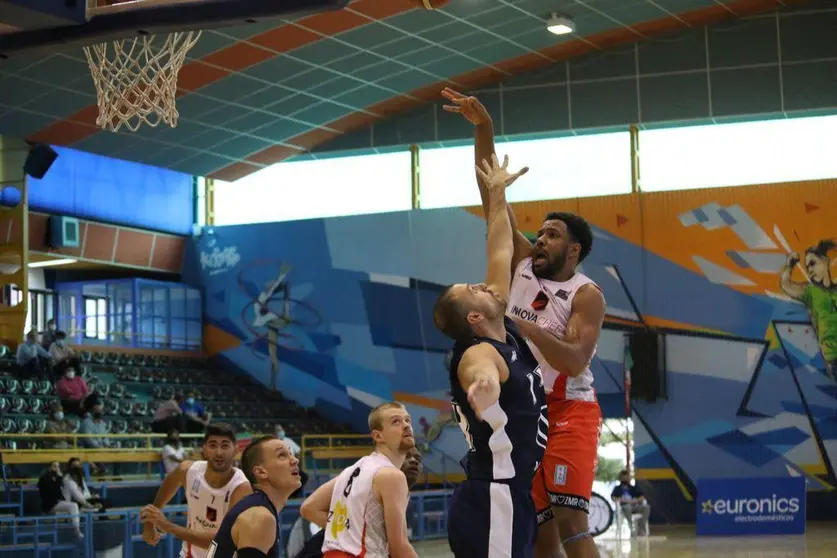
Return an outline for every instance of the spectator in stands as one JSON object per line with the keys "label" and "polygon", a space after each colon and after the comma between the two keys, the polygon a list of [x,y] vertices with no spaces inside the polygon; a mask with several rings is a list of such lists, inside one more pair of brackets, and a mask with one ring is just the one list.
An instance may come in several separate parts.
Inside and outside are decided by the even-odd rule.
{"label": "spectator in stands", "polygon": [[67,412],[83,416],[86,410],[85,406],[86,400],[90,394],[90,390],[88,385],[84,379],[76,371],[74,367],[68,367],[61,378],[55,383],[55,390]]}
{"label": "spectator in stands", "polygon": [[[50,434],[65,434],[70,435],[73,431],[73,426],[69,421],[65,419],[62,404],[56,403],[53,408],[49,419],[47,422],[45,433]],[[67,438],[51,438],[45,441],[45,447],[49,449],[68,449],[72,447],[72,439],[69,435]]]}
{"label": "spectator in stands", "polygon": [[179,437],[179,431],[175,429],[169,432],[167,436],[166,442],[161,451],[161,457],[166,476],[177,468],[180,463],[184,461],[185,453],[184,449]]}
{"label": "spectator in stands", "polygon": [[66,367],[71,366],[78,370],[81,366],[81,362],[73,348],[68,345],[65,332],[58,330],[55,334],[55,340],[48,349],[52,366],[56,374],[60,374]]}
{"label": "spectator in stands", "polygon": [[204,408],[200,403],[196,401],[196,393],[192,390],[182,403],[180,407],[185,417],[186,425],[186,432],[191,433],[202,433],[211,420],[211,414],[206,412]]}
{"label": "spectator in stands", "polygon": [[52,344],[56,339],[56,323],[54,319],[50,319],[47,323],[47,328],[41,335],[41,345],[44,349],[49,350]]}
{"label": "spectator in stands", "polygon": [[176,394],[166,401],[162,402],[155,411],[152,423],[152,431],[156,433],[167,433],[173,430],[185,431],[186,427],[185,422],[185,418],[181,408],[184,398],[182,394]]}
{"label": "spectator in stands", "polygon": [[300,488],[291,495],[291,498],[301,497],[303,493],[305,485],[309,477],[302,469],[302,461],[300,458],[301,448],[296,442],[286,436],[285,430],[281,424],[276,424],[276,428],[275,432],[278,439],[283,440],[286,444],[293,457],[300,459],[300,463],[298,466],[301,483]]}
{"label": "spectator in stands", "polygon": [[[103,435],[107,434],[107,423],[102,419],[103,413],[103,407],[100,403],[92,408],[90,413],[86,415],[81,424],[80,433],[85,434],[94,434]],[[111,443],[110,439],[103,437],[90,437],[81,439],[82,445],[91,448],[100,449],[110,447]]]}
{"label": "spectator in stands", "polygon": [[79,458],[73,457],[68,461],[67,472],[63,479],[62,488],[63,497],[65,501],[76,503],[83,510],[94,510],[100,512],[105,511],[105,506],[99,495],[91,492],[88,487],[84,478],[83,464]]}
{"label": "spectator in stands", "polygon": [[50,514],[66,514],[74,516],[72,522],[77,537],[82,538],[80,528],[79,507],[76,503],[66,501],[63,496],[63,480],[58,461],[54,461],[49,464],[49,468],[39,477],[38,486],[43,512]]}
{"label": "spectator in stands", "polygon": [[[633,535],[648,535],[648,521],[650,513],[650,507],[643,494],[640,488],[631,483],[631,476],[628,470],[622,470],[620,473],[620,484],[615,487],[612,492],[611,497],[614,502],[621,507],[622,514],[624,516]],[[637,514],[640,516],[635,529],[634,529],[632,514]]]}
{"label": "spectator in stands", "polygon": [[42,348],[37,342],[38,333],[32,330],[27,333],[25,341],[18,346],[16,357],[17,363],[24,375],[31,376],[46,376],[50,357],[49,353]]}

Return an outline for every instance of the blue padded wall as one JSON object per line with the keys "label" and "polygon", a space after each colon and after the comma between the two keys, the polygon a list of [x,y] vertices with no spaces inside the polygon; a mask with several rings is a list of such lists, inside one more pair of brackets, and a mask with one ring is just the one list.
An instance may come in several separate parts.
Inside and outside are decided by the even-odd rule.
{"label": "blue padded wall", "polygon": [[65,215],[175,234],[191,234],[194,214],[192,183],[193,179],[191,175],[60,147],[54,147],[60,155],[43,179],[29,179],[29,203],[31,209],[48,213]]}

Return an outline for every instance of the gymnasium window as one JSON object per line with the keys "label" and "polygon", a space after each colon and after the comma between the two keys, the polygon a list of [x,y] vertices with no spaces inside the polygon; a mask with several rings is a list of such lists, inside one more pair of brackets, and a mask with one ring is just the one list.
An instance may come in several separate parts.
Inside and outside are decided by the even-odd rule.
{"label": "gymnasium window", "polygon": [[278,163],[232,183],[215,181],[215,225],[245,224],[379,213],[411,209],[411,157],[408,150],[390,153]]}
{"label": "gymnasium window", "polygon": [[[631,193],[630,136],[628,132],[609,133],[497,143],[496,149],[500,162],[506,154],[510,161],[509,168],[516,171],[523,166],[530,166],[529,173],[508,190],[507,197],[510,202],[517,202],[584,197]],[[481,205],[475,180],[473,144],[460,147],[422,149],[420,153],[421,181],[421,209]]]}
{"label": "gymnasium window", "polygon": [[[40,332],[44,331],[48,320],[52,319],[55,315],[55,294],[51,291],[29,289],[29,305],[26,318],[24,331],[27,332],[34,329]],[[22,291],[18,287],[8,286],[3,289],[3,302],[10,306],[14,306],[20,303],[22,296]]]}
{"label": "gymnasium window", "polygon": [[85,338],[103,340],[107,339],[107,319],[108,315],[107,304],[107,299],[104,297],[83,296],[85,317],[84,334]]}
{"label": "gymnasium window", "polygon": [[837,136],[837,115],[761,121],[645,130],[640,132],[641,189],[645,192],[772,183],[833,178],[837,175],[837,159],[833,155],[833,138]]}

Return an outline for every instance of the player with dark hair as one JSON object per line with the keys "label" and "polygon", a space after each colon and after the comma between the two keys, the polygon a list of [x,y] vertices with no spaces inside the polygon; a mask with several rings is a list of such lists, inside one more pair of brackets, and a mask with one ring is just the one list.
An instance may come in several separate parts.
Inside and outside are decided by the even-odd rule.
{"label": "player with dark hair", "polygon": [[[590,252],[593,244],[592,230],[583,218],[572,213],[556,212],[547,214],[533,245],[518,229],[511,206],[490,204],[490,190],[484,177],[478,176],[477,181],[489,229],[498,212],[507,215],[514,233],[513,252],[509,265],[513,276],[507,311],[527,340],[542,369],[549,410],[549,435],[544,459],[533,483],[533,496],[537,507],[539,524],[536,553],[537,558],[557,557],[562,543],[569,558],[597,557],[598,552],[588,529],[588,511],[597,461],[598,444],[601,426],[601,413],[592,384],[593,380],[590,364],[595,352],[605,314],[605,301],[599,286],[576,269]],[[442,94],[451,103],[443,108],[447,111],[461,114],[475,126],[475,159],[480,162],[495,155],[493,123],[484,106],[475,98],[445,88]]]}
{"label": "player with dark hair", "polygon": [[279,513],[284,507],[291,494],[301,486],[298,463],[286,443],[274,436],[265,436],[252,441],[242,454],[241,466],[254,491],[232,507],[225,517],[209,549],[208,558],[279,558]]}
{"label": "player with dark hair", "polygon": [[[223,423],[211,423],[206,429],[202,449],[204,461],[182,461],[177,468],[167,475],[158,491],[153,504],[144,507],[139,517],[144,524],[143,538],[148,544],[155,545],[159,542],[161,533],[168,533],[184,541],[179,558],[206,558],[208,549],[227,511],[246,496],[252,493],[252,489],[243,472],[232,465],[237,452],[235,432],[230,425]],[[168,520],[162,510],[182,486],[186,494],[188,515],[186,527],[179,526]]]}
{"label": "player with dark hair", "polygon": [[457,558],[528,558],[532,556],[537,526],[535,508],[531,494],[532,478],[545,449],[547,424],[545,399],[540,366],[512,320],[505,315],[511,280],[513,241],[511,224],[505,208],[505,189],[528,169],[512,174],[507,171],[508,157],[502,165],[491,155],[492,165],[485,161],[476,169],[488,189],[487,275],[485,284],[457,284],[447,288],[437,299],[434,309],[434,322],[439,330],[455,340],[449,371],[453,411],[470,448],[462,463],[468,478],[457,487],[450,504],[448,519],[448,538],[451,550]]}

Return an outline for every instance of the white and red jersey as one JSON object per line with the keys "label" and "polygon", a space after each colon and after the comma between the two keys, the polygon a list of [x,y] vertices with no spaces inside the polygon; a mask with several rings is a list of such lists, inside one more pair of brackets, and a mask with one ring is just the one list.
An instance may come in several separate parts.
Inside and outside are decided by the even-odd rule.
{"label": "white and red jersey", "polygon": [[387,558],[389,554],[388,543],[382,503],[375,497],[373,489],[373,480],[378,471],[387,467],[396,467],[385,455],[375,452],[360,459],[353,465],[345,469],[338,477],[333,491],[330,505],[328,522],[325,528],[325,538],[322,550],[324,555],[330,551],[336,551],[335,554],[369,558]]}
{"label": "white and red jersey", "polygon": [[[188,513],[187,528],[193,531],[202,532],[214,531],[218,529],[230,507],[230,500],[233,492],[239,485],[248,482],[243,472],[236,468],[230,481],[223,487],[216,489],[210,486],[205,478],[207,467],[207,461],[195,461],[187,471],[185,485]],[[209,549],[197,547],[184,541],[180,554],[180,558],[205,558]]]}
{"label": "white and red jersey", "polygon": [[[572,303],[577,292],[584,286],[590,284],[598,287],[589,277],[577,272],[568,281],[560,282],[537,278],[532,270],[532,257],[527,257],[519,263],[513,274],[507,313],[512,317],[532,322],[559,338],[563,337],[572,312]],[[571,377],[561,373],[550,366],[535,345],[529,341],[530,348],[541,366],[548,403],[566,400],[596,402],[595,390],[592,386],[593,377],[589,364],[579,376]]]}

